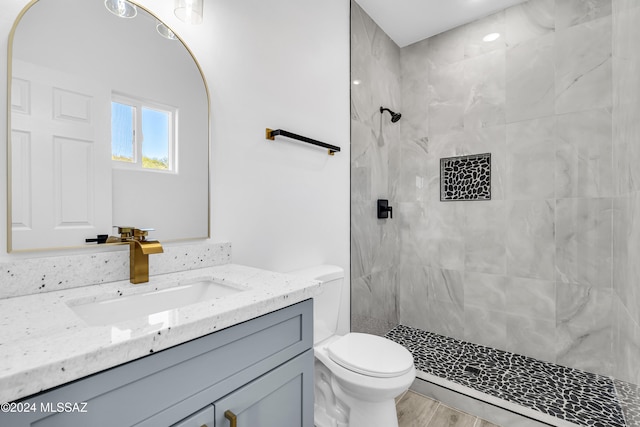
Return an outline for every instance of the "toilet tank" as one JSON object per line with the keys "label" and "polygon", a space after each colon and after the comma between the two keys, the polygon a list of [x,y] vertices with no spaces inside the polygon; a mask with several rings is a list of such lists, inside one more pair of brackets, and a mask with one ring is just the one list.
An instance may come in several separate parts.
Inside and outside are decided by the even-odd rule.
{"label": "toilet tank", "polygon": [[295,271],[288,273],[297,276],[320,281],[326,284],[321,294],[314,297],[314,343],[318,343],[328,338],[336,333],[337,329],[341,300],[342,288],[344,280],[344,270],[338,266],[328,265],[317,266]]}

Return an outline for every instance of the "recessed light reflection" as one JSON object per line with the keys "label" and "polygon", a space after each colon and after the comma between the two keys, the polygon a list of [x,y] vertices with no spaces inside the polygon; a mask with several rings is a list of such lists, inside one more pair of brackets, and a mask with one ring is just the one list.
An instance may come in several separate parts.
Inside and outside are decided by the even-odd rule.
{"label": "recessed light reflection", "polygon": [[361,80],[357,79],[356,79],[351,82],[355,85],[359,85],[361,84]]}
{"label": "recessed light reflection", "polygon": [[156,28],[158,33],[164,37],[170,40],[177,40],[177,37],[174,32],[165,25],[165,24],[157,20],[156,21]]}
{"label": "recessed light reflection", "polygon": [[485,42],[491,42],[496,40],[500,37],[500,33],[490,33],[486,35],[485,35],[482,40]]}
{"label": "recessed light reflection", "polygon": [[125,0],[105,0],[104,5],[109,11],[117,16],[124,18],[134,18],[137,14],[137,10],[136,6]]}

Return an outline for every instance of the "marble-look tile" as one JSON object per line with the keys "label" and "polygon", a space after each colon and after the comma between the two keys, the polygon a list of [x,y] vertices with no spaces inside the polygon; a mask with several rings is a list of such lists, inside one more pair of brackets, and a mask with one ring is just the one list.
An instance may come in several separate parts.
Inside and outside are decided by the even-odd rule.
{"label": "marble-look tile", "polygon": [[441,269],[435,268],[425,268],[429,299],[440,302],[450,303],[461,309],[464,304],[464,283],[462,271]]}
{"label": "marble-look tile", "polygon": [[614,376],[619,379],[635,384],[640,384],[640,365],[639,361],[640,349],[640,327],[631,317],[622,303],[619,298],[614,298],[614,305],[615,325],[613,351],[615,363]]}
{"label": "marble-look tile", "polygon": [[617,194],[621,195],[640,190],[640,171],[635,166],[640,159],[640,145],[636,143],[640,137],[640,121],[636,120],[640,113],[640,97],[636,96],[640,89],[640,82],[637,77],[640,72],[640,53],[637,48],[637,41],[640,36],[640,28],[637,24],[640,19],[640,7],[624,8],[614,16],[613,52],[614,94],[614,107],[613,111],[614,129],[614,169],[616,173],[615,185]]}
{"label": "marble-look tile", "polygon": [[608,198],[594,198],[588,199],[575,198],[571,199],[557,199],[555,212],[556,218],[556,280],[563,282],[590,286],[607,289],[611,289],[612,265],[612,200]]}
{"label": "marble-look tile", "polygon": [[507,314],[507,351],[523,355],[550,362],[555,362],[555,321],[538,319],[510,314]]}
{"label": "marble-look tile", "polygon": [[428,300],[423,312],[424,322],[427,326],[427,330],[436,332],[443,335],[460,338],[464,337],[464,292],[463,275],[461,271],[445,270],[437,268],[424,268],[423,273],[427,288]]}
{"label": "marble-look tile", "polygon": [[424,315],[430,294],[429,289],[429,283],[426,272],[424,267],[402,264],[398,274],[398,298],[399,302],[398,306],[399,316],[398,323],[426,330],[429,326]]}
{"label": "marble-look tile", "polygon": [[398,125],[401,129],[402,140],[410,139],[414,140],[428,137],[428,117],[429,101],[428,94],[429,90],[428,83],[428,78],[417,79],[402,78],[402,118]]}
{"label": "marble-look tile", "polygon": [[640,323],[640,289],[637,285],[640,272],[637,260],[640,255],[640,250],[637,243],[640,235],[640,226],[637,219],[640,214],[640,195],[637,191],[626,197],[614,198],[613,227],[613,286],[615,290],[629,314],[636,323]]}
{"label": "marble-look tile", "polygon": [[429,58],[432,39],[425,39],[400,49],[400,60],[402,79],[418,80],[424,80],[428,79],[429,70],[431,63]]}
{"label": "marble-look tile", "polygon": [[354,323],[355,319],[368,319],[372,318],[372,310],[371,308],[373,299],[372,294],[371,275],[356,277],[352,276],[350,281],[351,285],[350,291],[351,303],[351,310],[350,312],[352,324],[352,329],[355,331],[361,331],[361,328],[353,329],[355,327]]}
{"label": "marble-look tile", "polygon": [[507,237],[507,274],[511,276],[554,280],[554,218],[555,204],[553,200],[520,200],[508,202]]}
{"label": "marble-look tile", "polygon": [[612,369],[612,350],[613,332],[612,291],[608,289],[598,289],[586,286],[573,285],[561,283],[557,285],[556,352],[556,360],[559,364],[608,376],[613,374]]}
{"label": "marble-look tile", "polygon": [[637,2],[637,0],[612,0],[612,14],[623,14],[630,10],[634,8],[640,8],[640,3]]}
{"label": "marble-look tile", "polygon": [[[637,287],[629,281],[629,248],[630,208],[630,200],[628,196],[613,198],[612,203],[612,284],[614,290],[620,299],[628,303],[635,301],[634,295]],[[630,306],[634,307],[635,303]]]}
{"label": "marble-look tile", "polygon": [[401,247],[400,252],[403,263],[456,270],[462,270],[464,263],[464,236],[462,224],[464,223],[464,210],[462,205],[458,203],[438,203],[428,208],[420,204],[401,204],[403,218],[400,230]]}
{"label": "marble-look tile", "polygon": [[428,111],[429,127],[430,136],[438,134],[448,133],[464,129],[464,115],[466,103],[467,91],[463,84],[460,83],[464,81],[464,62],[457,62],[452,64],[440,66],[433,68],[430,73],[429,88],[429,107]]}
{"label": "marble-look tile", "polygon": [[421,247],[422,247],[424,239],[428,239],[423,227],[426,220],[427,211],[424,204],[420,203],[399,203],[395,209],[399,224],[399,256],[402,269],[409,267],[419,267],[423,266],[423,259]]}
{"label": "marble-look tile", "polygon": [[506,132],[507,161],[506,186],[506,198],[511,200],[532,199],[549,199],[554,197],[555,181],[553,167],[556,155],[556,119],[552,117],[528,120],[507,125]]}
{"label": "marble-look tile", "polygon": [[359,277],[379,271],[386,270],[397,263],[399,257],[398,250],[398,223],[390,219],[377,219],[375,201],[351,203],[351,259],[352,277]]}
{"label": "marble-look tile", "polygon": [[424,265],[451,270],[463,270],[464,266],[465,253],[464,218],[465,212],[463,203],[450,202],[452,203],[438,203],[431,205],[426,213],[424,224],[418,224],[421,233],[424,237],[419,240],[418,245]]}
{"label": "marble-look tile", "polygon": [[468,272],[464,273],[464,302],[465,306],[471,306],[489,310],[505,311],[506,307],[506,293],[507,277],[498,275]]}
{"label": "marble-look tile", "polygon": [[505,55],[504,50],[496,50],[464,61],[463,78],[463,86],[466,92],[466,99],[464,107],[463,124],[465,130],[470,130],[504,124],[505,120]]}
{"label": "marble-look tile", "polygon": [[429,300],[428,304],[425,308],[425,323],[428,325],[427,330],[443,335],[459,339],[464,339],[464,308],[451,303],[433,300]]}
{"label": "marble-look tile", "polygon": [[464,314],[464,340],[477,344],[495,348],[506,348],[507,342],[507,314],[501,311],[491,310],[465,305]]}
{"label": "marble-look tile", "polygon": [[551,32],[555,31],[555,0],[530,0],[509,8],[505,10],[506,30],[506,43],[508,47],[513,47],[523,42],[546,35]]}
{"label": "marble-look tile", "polygon": [[450,30],[429,38],[429,59],[433,67],[440,67],[460,61],[464,59],[465,52],[466,32],[466,26],[460,26]]}
{"label": "marble-look tile", "polygon": [[[464,54],[465,58],[473,58],[491,52],[498,50],[504,50],[506,46],[505,38],[504,36],[506,32],[505,15],[505,11],[501,11],[472,22],[466,25],[465,34]],[[483,37],[491,33],[497,33],[501,36],[492,41],[484,41]]]}
{"label": "marble-look tile", "polygon": [[428,187],[429,179],[436,171],[428,169],[430,157],[427,151],[427,145],[425,140],[420,139],[416,140],[411,139],[407,139],[402,142],[400,147],[401,151],[402,166],[399,171],[399,184],[395,199],[401,202],[427,202],[429,194]]}
{"label": "marble-look tile", "polygon": [[[628,249],[627,253],[628,259],[627,277],[628,283],[627,285],[631,292],[626,293],[630,299],[625,302],[629,308],[629,313],[633,316],[636,323],[640,325],[640,288],[637,283],[640,283],[640,254],[640,225],[640,192],[635,191],[629,196],[629,217],[630,221],[627,228],[628,238]],[[640,352],[637,359],[640,362]]]}
{"label": "marble-look tile", "polygon": [[398,295],[396,275],[396,268],[390,268],[390,269],[379,271],[372,273],[370,282],[371,290],[371,317],[385,321],[389,323],[398,324]]}
{"label": "marble-look tile", "polygon": [[612,0],[556,0],[556,28],[560,30],[611,15],[612,11]]}
{"label": "marble-look tile", "polygon": [[356,2],[351,1],[351,35],[352,51],[369,53],[373,59],[379,61],[388,69],[399,75],[400,71],[400,64],[399,60],[400,52],[399,48]]}
{"label": "marble-look tile", "polygon": [[505,110],[507,123],[547,116],[554,114],[555,89],[554,74],[555,70],[554,57],[554,50],[555,34],[551,33],[545,36],[529,40],[507,50],[506,57],[506,97]]}
{"label": "marble-look tile", "polygon": [[541,280],[510,277],[506,279],[505,292],[505,311],[509,314],[535,319],[550,321],[555,320],[557,300],[556,299],[556,286],[554,282]]}
{"label": "marble-look tile", "polygon": [[556,33],[555,64],[556,68],[555,79],[556,97],[555,110],[559,114],[598,108],[609,108],[612,104],[612,20],[610,16],[572,27]]}
{"label": "marble-look tile", "polygon": [[613,189],[612,152],[612,117],[610,109],[598,109],[566,114],[557,116],[557,131],[556,174],[556,197],[560,198],[571,197],[607,197],[612,195]]}
{"label": "marble-look tile", "polygon": [[505,236],[503,232],[506,219],[506,211],[505,202],[500,200],[485,201],[465,202],[465,221],[464,225],[465,251],[464,267],[466,272],[476,272],[498,274],[506,274],[506,249]]}

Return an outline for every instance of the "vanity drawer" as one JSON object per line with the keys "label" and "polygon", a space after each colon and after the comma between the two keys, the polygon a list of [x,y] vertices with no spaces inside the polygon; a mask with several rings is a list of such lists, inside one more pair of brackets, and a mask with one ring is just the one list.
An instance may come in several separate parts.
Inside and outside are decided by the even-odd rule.
{"label": "vanity drawer", "polygon": [[148,426],[171,425],[284,363],[311,348],[313,343],[313,305],[311,299],[274,312],[85,378],[24,400],[39,407],[51,402],[86,402],[86,412],[78,413],[36,413],[14,414],[0,413],[0,425],[50,427],[93,426]]}

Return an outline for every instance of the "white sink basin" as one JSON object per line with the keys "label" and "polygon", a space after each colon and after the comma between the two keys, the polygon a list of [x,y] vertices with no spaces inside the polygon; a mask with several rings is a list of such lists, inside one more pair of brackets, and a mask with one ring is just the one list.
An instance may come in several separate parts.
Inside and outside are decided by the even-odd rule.
{"label": "white sink basin", "polygon": [[86,303],[74,304],[71,300],[67,305],[81,318],[90,325],[110,325],[125,320],[143,317],[166,311],[175,309],[207,300],[220,298],[240,292],[245,289],[237,288],[208,279],[205,279],[174,287],[145,293]]}

